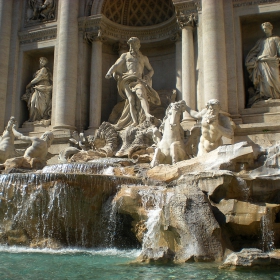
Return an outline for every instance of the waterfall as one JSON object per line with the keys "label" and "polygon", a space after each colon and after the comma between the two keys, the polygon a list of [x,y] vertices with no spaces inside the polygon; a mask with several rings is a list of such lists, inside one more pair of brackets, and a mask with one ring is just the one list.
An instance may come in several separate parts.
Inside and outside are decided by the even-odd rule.
{"label": "waterfall", "polygon": [[114,247],[114,241],[116,233],[117,227],[117,205],[115,201],[113,199],[114,197],[112,196],[111,198],[107,200],[106,204],[104,204],[104,212],[107,213],[108,220],[107,231],[105,239],[105,246],[106,248],[110,248]]}
{"label": "waterfall", "polygon": [[267,213],[263,216],[262,216],[260,225],[261,227],[262,248],[263,251],[265,252],[269,252],[275,250],[274,241],[273,221],[273,216],[270,208],[267,208]]}
{"label": "waterfall", "polygon": [[145,189],[138,192],[141,196],[143,208],[147,211],[147,220],[145,223],[146,228],[146,232],[144,235],[142,245],[142,251],[149,248],[154,249],[158,248],[160,236],[161,217],[162,209],[164,202],[164,192],[161,190],[165,189],[164,188],[150,189]]}
{"label": "waterfall", "polygon": [[52,173],[81,174],[97,174],[110,175],[114,175],[113,171],[117,164],[113,163],[93,162],[89,162],[87,163],[76,163],[58,164],[47,166],[43,168],[42,173]]}
{"label": "waterfall", "polygon": [[[116,211],[113,205],[108,219],[108,214],[101,211],[108,200],[112,201],[112,197],[116,194],[118,186],[122,184],[140,184],[141,180],[132,178],[100,175],[68,174],[42,173],[27,174],[12,174],[0,176],[0,219],[1,243],[6,243],[9,245],[28,245],[36,246],[43,242],[46,243],[54,241],[63,246],[99,247],[107,242],[105,240],[107,232],[114,232],[114,218]],[[109,220],[109,226],[103,226],[105,220]]]}

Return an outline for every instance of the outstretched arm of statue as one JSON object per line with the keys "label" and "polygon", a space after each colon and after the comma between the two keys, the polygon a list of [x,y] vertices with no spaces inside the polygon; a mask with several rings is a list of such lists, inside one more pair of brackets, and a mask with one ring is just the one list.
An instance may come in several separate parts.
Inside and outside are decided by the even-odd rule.
{"label": "outstretched arm of statue", "polygon": [[189,115],[195,119],[201,119],[204,113],[205,113],[205,109],[201,110],[203,111],[198,112],[194,110],[192,110],[186,103],[186,110],[189,114]]}
{"label": "outstretched arm of statue", "polygon": [[13,128],[13,132],[15,136],[19,139],[23,141],[31,141],[36,137],[33,137],[25,136]]}
{"label": "outstretched arm of statue", "polygon": [[115,62],[116,63],[112,65],[111,68],[110,68],[105,76],[106,79],[110,79],[112,76],[114,72],[116,72],[117,69],[125,63],[125,60],[126,54],[122,54],[119,59]]}

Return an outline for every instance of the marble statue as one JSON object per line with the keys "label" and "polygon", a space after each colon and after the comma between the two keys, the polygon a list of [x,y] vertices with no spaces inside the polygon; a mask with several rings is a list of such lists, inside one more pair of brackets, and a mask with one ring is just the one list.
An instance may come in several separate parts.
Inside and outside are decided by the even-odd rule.
{"label": "marble statue", "polygon": [[186,110],[194,119],[201,120],[201,134],[198,147],[198,156],[208,153],[222,145],[222,137],[232,138],[234,134],[234,124],[231,120],[227,115],[227,113],[221,111],[220,102],[216,99],[210,99],[207,103],[205,108],[199,112],[193,110],[186,104]]}
{"label": "marble statue", "polygon": [[22,100],[26,101],[29,111],[29,122],[39,121],[44,120],[50,119],[51,111],[51,105],[52,83],[52,75],[49,69],[46,66],[48,59],[44,57],[39,58],[40,68],[34,75],[34,77],[30,83],[26,87],[26,93],[22,96]]}
{"label": "marble statue", "polygon": [[8,159],[15,156],[16,152],[15,153],[14,141],[15,137],[14,132],[14,126],[16,125],[16,121],[14,117],[12,116],[8,122],[8,123],[1,137],[0,138],[0,163],[3,163]]}
{"label": "marble statue", "polygon": [[[105,77],[109,80],[112,76],[117,80],[119,93],[122,98],[126,99],[126,104],[119,120],[115,126],[117,130],[120,130],[131,125],[135,126],[147,119],[149,120],[154,117],[150,114],[149,105],[149,101],[153,104],[160,105],[160,99],[158,94],[152,87],[152,78],[154,71],[150,63],[148,58],[139,51],[140,47],[140,40],[135,37],[131,37],[127,42],[130,47],[129,52],[123,53],[111,68],[110,68]],[[144,76],[144,71],[145,67],[149,72]]]}
{"label": "marble statue", "polygon": [[68,160],[74,155],[82,151],[85,152],[88,150],[90,145],[85,137],[83,132],[79,133],[76,131],[75,130],[72,134],[72,138],[69,139],[69,140],[71,146],[66,148],[59,152],[58,161],[60,163],[68,163]]}
{"label": "marble statue", "polygon": [[271,23],[265,21],[261,26],[266,36],[258,40],[256,44],[250,51],[246,57],[245,64],[250,75],[250,78],[254,85],[255,91],[256,99],[266,100],[271,98],[274,99],[280,99],[280,85],[279,70],[280,48],[280,37],[272,34],[273,27]]}
{"label": "marble statue", "polygon": [[54,135],[51,131],[47,131],[43,133],[43,134],[40,138],[38,137],[33,137],[25,136],[22,134],[16,131],[14,131],[15,136],[20,140],[25,141],[31,142],[32,143],[30,147],[28,147],[24,153],[23,157],[26,158],[35,158],[44,161],[46,161],[48,152],[48,149],[51,145],[54,139]]}
{"label": "marble statue", "polygon": [[[180,102],[171,103],[166,110],[166,114],[159,129],[160,130],[154,129],[154,139],[157,143],[157,147],[152,161],[151,162],[151,168],[159,164],[174,164],[187,158],[187,155],[185,151],[184,136],[184,132],[182,127],[180,123],[182,113],[186,110],[186,105],[185,101],[178,101]],[[161,138],[159,131],[163,132]]]}

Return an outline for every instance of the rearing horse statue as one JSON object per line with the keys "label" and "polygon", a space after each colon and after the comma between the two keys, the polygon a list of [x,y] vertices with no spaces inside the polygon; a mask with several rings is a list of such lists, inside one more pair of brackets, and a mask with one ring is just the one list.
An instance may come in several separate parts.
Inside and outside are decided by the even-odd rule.
{"label": "rearing horse statue", "polygon": [[159,164],[174,164],[187,158],[187,155],[185,149],[185,145],[183,140],[184,136],[184,132],[182,127],[180,123],[181,114],[186,110],[186,104],[184,100],[173,103],[171,103],[166,110],[166,114],[161,125],[159,129],[154,131],[154,139],[156,138],[160,139],[159,135],[159,131],[163,133],[161,140],[157,143],[157,147],[152,161],[151,162],[151,168]]}
{"label": "rearing horse statue", "polygon": [[14,117],[11,117],[2,135],[1,137],[0,135],[0,163],[4,163],[8,158],[10,158],[14,157],[16,153],[15,152],[14,141],[15,137],[14,132],[14,126],[16,123],[16,121]]}

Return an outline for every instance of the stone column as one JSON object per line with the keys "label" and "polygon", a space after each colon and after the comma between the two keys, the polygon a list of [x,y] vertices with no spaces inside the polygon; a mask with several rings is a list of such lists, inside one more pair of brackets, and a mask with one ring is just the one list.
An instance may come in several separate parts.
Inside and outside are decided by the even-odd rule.
{"label": "stone column", "polygon": [[202,29],[203,51],[204,75],[204,100],[205,104],[209,99],[215,98],[219,100],[224,111],[228,111],[227,82],[227,73],[226,56],[225,33],[224,13],[223,0],[202,0]]}
{"label": "stone column", "polygon": [[7,93],[9,65],[10,44],[11,32],[12,10],[13,4],[12,0],[6,1],[8,0],[0,0],[0,135],[4,129],[5,123],[4,124],[5,119],[6,97]]}
{"label": "stone column", "polygon": [[[196,109],[196,102],[195,81],[195,72],[194,53],[194,49],[193,32],[196,22],[196,16],[192,13],[187,15],[182,13],[177,16],[178,23],[182,31],[182,99],[186,101],[186,104],[192,108],[192,109]],[[186,111],[183,116],[183,122],[193,122],[193,117],[192,119]]]}
{"label": "stone column", "polygon": [[76,96],[77,87],[78,51],[78,19],[79,1],[60,0],[59,3],[60,7],[58,16],[59,20],[58,28],[57,41],[58,50],[57,51],[57,70],[55,102],[54,122],[54,129],[75,129]]}
{"label": "stone column", "polygon": [[101,123],[101,118],[102,96],[102,77],[103,79],[102,72],[102,43],[104,39],[102,35],[101,29],[98,34],[87,34],[86,37],[92,44],[91,61],[90,89],[90,103],[89,120],[89,124],[88,133],[93,134],[99,127]]}
{"label": "stone column", "polygon": [[176,94],[177,92],[176,100],[178,101],[183,99],[182,96],[182,44],[181,35],[178,33],[177,33],[172,36],[171,36],[170,40],[175,42],[176,48],[176,59],[175,63],[176,71]]}

